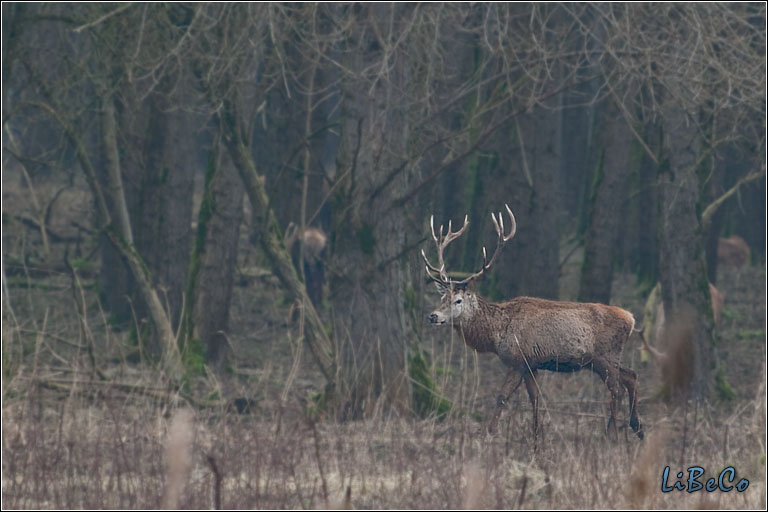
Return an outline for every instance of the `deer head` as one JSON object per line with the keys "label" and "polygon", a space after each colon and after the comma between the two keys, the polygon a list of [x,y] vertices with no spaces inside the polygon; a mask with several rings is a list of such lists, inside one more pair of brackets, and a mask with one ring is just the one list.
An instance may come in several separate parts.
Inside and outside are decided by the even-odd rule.
{"label": "deer head", "polygon": [[505,205],[511,221],[510,234],[504,235],[504,223],[501,211],[497,215],[491,214],[494,227],[498,236],[496,249],[489,261],[485,247],[483,247],[483,263],[479,271],[462,280],[457,281],[450,278],[445,268],[443,253],[448,244],[462,235],[468,225],[468,216],[465,216],[464,224],[457,232],[453,232],[450,220],[445,235],[441,224],[438,237],[435,232],[433,215],[430,219],[431,234],[437,248],[438,266],[431,264],[422,249],[422,255],[425,261],[427,275],[436,285],[442,296],[440,306],[429,315],[430,322],[434,324],[468,321],[477,309],[478,303],[477,296],[467,288],[469,284],[478,278],[492,265],[505,243],[515,235],[516,229],[515,219],[509,207]]}

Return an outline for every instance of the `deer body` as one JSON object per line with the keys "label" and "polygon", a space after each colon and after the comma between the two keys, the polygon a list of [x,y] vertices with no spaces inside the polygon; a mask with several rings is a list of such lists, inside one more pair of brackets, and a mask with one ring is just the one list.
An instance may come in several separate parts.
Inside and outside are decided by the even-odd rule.
{"label": "deer body", "polygon": [[325,269],[324,262],[327,243],[327,236],[321,229],[310,227],[302,229],[291,222],[286,229],[285,242],[287,248],[291,255],[295,267],[299,273],[302,264],[308,295],[314,306],[319,307],[322,301],[323,286],[325,279]]}
{"label": "deer body", "polygon": [[634,326],[634,319],[631,314],[619,308],[597,304],[586,304],[570,302],[560,302],[528,297],[521,297],[499,304],[489,302],[475,294],[478,309],[471,318],[453,325],[462,334],[466,344],[479,352],[492,352],[497,354],[507,366],[550,368],[561,364],[568,368],[576,367],[580,368],[590,363],[596,355],[618,364],[623,350],[623,344]]}
{"label": "deer body", "polygon": [[497,407],[488,427],[489,431],[495,431],[503,406],[511,395],[524,381],[533,407],[534,440],[538,429],[538,386],[536,382],[537,371],[574,372],[585,368],[593,370],[604,382],[611,393],[609,429],[617,438],[615,421],[621,387],[625,387],[629,393],[630,411],[630,425],[640,438],[644,436],[635,408],[637,392],[637,376],[633,371],[621,366],[623,348],[634,327],[635,321],[631,313],[615,306],[592,303],[563,302],[527,297],[519,297],[503,303],[490,302],[468,289],[468,284],[481,275],[491,265],[504,243],[514,236],[516,228],[514,217],[507,206],[512,225],[510,234],[505,236],[501,215],[492,218],[500,240],[489,262],[483,248],[484,262],[481,270],[462,281],[452,281],[445,271],[442,250],[463,232],[468,222],[456,233],[452,232],[449,224],[448,234],[444,235],[441,227],[439,237],[432,233],[438,248],[439,267],[432,265],[424,255],[428,274],[443,295],[440,307],[428,316],[432,324],[451,324],[460,334],[467,345],[479,352],[496,353],[508,369],[508,374],[497,400]]}

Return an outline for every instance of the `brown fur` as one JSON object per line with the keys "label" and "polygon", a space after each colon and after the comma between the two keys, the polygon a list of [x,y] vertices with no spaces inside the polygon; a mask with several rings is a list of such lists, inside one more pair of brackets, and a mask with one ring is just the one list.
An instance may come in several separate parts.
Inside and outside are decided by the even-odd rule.
{"label": "brown fur", "polygon": [[446,247],[467,229],[468,217],[459,230],[454,232],[449,221],[447,234],[440,225],[439,237],[434,228],[434,218],[430,219],[432,237],[437,247],[438,265],[432,264],[422,250],[427,274],[442,294],[442,305],[428,316],[432,324],[451,323],[461,334],[466,344],[479,352],[495,352],[509,369],[497,401],[497,407],[488,427],[489,432],[495,431],[504,404],[521,383],[525,382],[533,410],[534,449],[536,445],[538,426],[538,388],[536,377],[538,370],[570,372],[587,368],[597,373],[609,389],[611,396],[608,430],[617,438],[618,434],[615,421],[622,384],[629,392],[630,425],[641,439],[643,432],[635,408],[637,393],[637,375],[631,370],[621,367],[622,349],[634,327],[634,318],[628,311],[612,306],[590,303],[560,302],[523,296],[504,303],[492,303],[467,289],[468,284],[481,276],[493,263],[505,243],[515,236],[517,225],[510,206],[505,205],[509,220],[507,233],[501,211],[491,217],[498,237],[496,249],[489,260],[483,247],[483,264],[480,270],[461,281],[453,281],[446,271],[443,254]]}
{"label": "brown fur", "polygon": [[306,262],[313,263],[321,259],[327,242],[327,237],[321,229],[309,227],[302,232],[292,223],[286,231],[285,244],[289,251],[293,253],[299,246],[298,242],[300,238],[304,245],[305,254],[304,255]]}
{"label": "brown fur", "polygon": [[285,241],[286,246],[291,255],[295,268],[300,270],[301,247],[302,243],[304,250],[303,257],[304,273],[308,295],[315,307],[319,307],[322,301],[323,291],[323,286],[325,279],[324,265],[325,251],[327,243],[327,236],[320,228],[308,227],[303,230],[291,222],[286,230]]}
{"label": "brown fur", "polygon": [[726,266],[741,267],[749,263],[751,254],[749,247],[742,237],[736,235],[726,238],[719,238],[718,242],[717,253],[718,262]]}
{"label": "brown fur", "polygon": [[630,394],[630,425],[640,438],[644,435],[635,408],[637,385],[635,372],[620,366],[623,348],[636,323],[631,313],[617,307],[592,303],[561,302],[528,297],[520,297],[504,303],[493,303],[468,290],[454,287],[450,292],[445,287],[442,306],[429,316],[433,323],[452,323],[467,345],[479,352],[496,353],[509,369],[507,378],[497,401],[497,408],[489,427],[490,432],[495,430],[503,405],[523,379],[534,409],[534,435],[537,429],[538,390],[535,381],[537,370],[571,372],[587,368],[598,374],[608,387],[611,394],[611,413],[608,428],[616,435],[615,418],[622,384]]}

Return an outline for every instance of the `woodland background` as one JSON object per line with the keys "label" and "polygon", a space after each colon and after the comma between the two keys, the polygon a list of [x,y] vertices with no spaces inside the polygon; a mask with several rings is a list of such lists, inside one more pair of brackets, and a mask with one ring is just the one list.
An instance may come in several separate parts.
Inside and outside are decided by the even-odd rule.
{"label": "woodland background", "polygon": [[[426,324],[438,294],[427,284],[420,250],[433,251],[428,218],[439,224],[469,216],[470,229],[446,254],[450,273],[477,271],[483,246],[494,239],[489,213],[510,205],[519,229],[477,291],[497,301],[521,295],[616,304],[648,322],[645,302],[658,282],[666,319],[686,319],[686,356],[691,365],[690,402],[665,403],[657,392],[659,368],[641,367],[641,413],[672,429],[648,442],[648,452],[612,447],[608,473],[646,456],[656,490],[656,458],[667,442],[682,447],[679,462],[714,453],[747,458],[757,471],[749,501],[717,501],[716,506],[765,505],[766,8],[763,3],[651,4],[479,4],[203,3],[47,4],[2,3],[3,137],[3,506],[118,507],[153,506],[170,497],[171,473],[164,479],[162,444],[172,411],[183,403],[212,428],[193,459],[208,472],[193,475],[184,506],[205,506],[208,481],[226,506],[332,506],[335,485],[353,506],[619,506],[661,506],[638,482],[628,494],[619,486],[583,495],[576,481],[583,448],[606,443],[598,436],[604,417],[604,396],[587,375],[544,388],[553,412],[561,394],[574,419],[548,418],[555,435],[521,477],[501,479],[529,446],[528,410],[524,401],[508,422],[504,442],[468,449],[504,375],[500,364],[466,352],[454,335]],[[448,491],[410,476],[410,491],[391,497],[387,485],[357,488],[357,474],[405,475],[409,460],[425,471],[455,470],[452,477],[435,473],[427,482],[455,482]],[[273,474],[294,476],[239,487],[225,478],[283,460]],[[330,474],[330,456],[341,469],[352,463],[343,443],[359,437],[373,466]],[[736,234],[749,246],[739,266],[718,256],[718,241]],[[123,459],[93,461],[99,442],[78,443],[77,431],[108,438]],[[724,320],[717,327],[707,282],[725,293]],[[632,340],[626,354],[637,370],[643,364]],[[156,477],[146,496],[136,497],[148,474]],[[527,490],[528,474],[548,483]],[[491,485],[495,503],[478,502]],[[564,449],[573,465],[554,463]],[[251,450],[249,468],[234,463]],[[698,424],[707,442],[691,440]],[[393,439],[415,435],[412,446]],[[282,453],[258,453],[265,444]],[[566,490],[554,482],[575,482]]]}

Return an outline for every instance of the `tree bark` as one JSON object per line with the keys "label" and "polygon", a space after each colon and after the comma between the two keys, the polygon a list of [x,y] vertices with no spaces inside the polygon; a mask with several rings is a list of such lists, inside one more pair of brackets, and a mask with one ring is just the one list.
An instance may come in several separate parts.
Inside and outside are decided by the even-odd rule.
{"label": "tree bark", "polygon": [[156,290],[152,285],[150,272],[133,244],[133,236],[122,182],[117,144],[114,100],[108,96],[104,98],[102,109],[102,134],[110,185],[109,194],[112,199],[117,217],[113,226],[107,228],[107,234],[123,255],[138,286],[140,295],[147,306],[154,325],[157,330],[163,350],[162,358],[164,367],[169,377],[174,378],[180,377],[182,368],[180,355],[169,317],[163,307]]}
{"label": "tree bark", "polygon": [[[674,319],[684,323],[682,332],[690,332],[691,340],[693,378],[690,387],[691,397],[698,399],[707,399],[712,388],[714,368],[713,337],[712,333],[714,322],[708,283],[704,247],[704,237],[697,212],[700,190],[697,165],[700,152],[698,136],[693,123],[688,120],[684,111],[676,105],[670,105],[665,109],[664,128],[664,147],[665,157],[659,182],[662,200],[660,256],[659,260],[665,318],[670,319],[665,325],[667,337],[672,333],[682,331],[673,327]],[[668,338],[668,344],[677,342]]]}
{"label": "tree bark", "polygon": [[537,297],[555,299],[559,299],[559,188],[557,179],[559,172],[561,118],[558,106],[560,95],[545,101],[546,108],[537,108],[529,118],[531,130],[526,133],[529,149],[528,160],[533,181],[533,186],[528,202],[531,242],[525,275],[524,288],[526,293]]}
{"label": "tree bark", "polygon": [[[381,182],[390,170],[400,165],[406,152],[409,129],[403,95],[409,93],[406,58],[401,52],[390,56],[391,67],[388,79],[373,82],[348,78],[343,84],[342,127],[338,163],[347,204],[333,205],[333,245],[329,265],[338,270],[329,278],[333,304],[333,326],[343,366],[347,402],[343,416],[360,417],[373,413],[378,405],[407,408],[409,390],[405,376],[405,355],[408,337],[408,321],[404,306],[406,290],[411,279],[406,249],[424,236],[419,232],[414,240],[410,226],[423,224],[420,212],[404,208],[390,209],[392,201],[406,191],[413,177],[410,166],[396,174],[387,187],[380,188]],[[379,52],[385,43],[376,40],[370,32],[362,31],[357,40],[358,52],[345,62],[350,69],[360,70],[382,56]],[[386,11],[381,19],[393,19],[395,24],[401,23],[406,10],[394,5],[370,4],[373,11]]]}
{"label": "tree bark", "polygon": [[589,223],[585,238],[585,254],[582,268],[578,300],[584,302],[598,302],[606,304],[610,302],[613,271],[620,231],[625,214],[627,180],[630,170],[629,153],[632,141],[632,136],[620,112],[611,99],[607,99],[599,108],[599,122],[597,128],[596,148],[600,152],[588,202]]}
{"label": "tree bark", "polygon": [[593,95],[593,85],[589,82],[585,82],[563,93],[562,130],[562,151],[560,161],[560,191],[563,209],[566,214],[566,225],[570,229],[576,229],[584,194],[584,184],[588,179],[591,170],[589,164],[593,160],[590,156],[590,148],[594,146],[594,142],[592,113],[594,106],[585,104]]}
{"label": "tree bark", "polygon": [[[660,196],[657,190],[657,166],[646,152],[641,149],[637,141],[633,141],[633,146],[639,154],[637,165],[638,169],[635,189],[629,192],[635,197],[630,200],[632,211],[631,219],[634,225],[630,231],[635,235],[624,245],[628,253],[626,257],[630,263],[630,269],[638,276],[638,280],[652,288],[658,281],[658,219],[659,208],[658,204]],[[659,127],[650,123],[646,123],[644,138],[651,140],[649,134],[658,132]]]}
{"label": "tree bark", "polygon": [[[133,213],[137,249],[143,256],[153,276],[154,285],[161,291],[163,302],[167,304],[172,325],[177,327],[180,317],[187,275],[190,254],[193,181],[196,156],[197,133],[194,128],[196,119],[190,114],[178,109],[174,110],[170,99],[165,90],[154,92],[148,99],[147,126],[138,133],[145,134],[142,140],[142,162],[136,209]],[[179,84],[168,83],[162,88],[170,90],[174,85],[181,90],[185,89]],[[165,80],[175,80],[175,75]]]}
{"label": "tree bark", "polygon": [[212,144],[212,150],[199,217],[190,283],[194,288],[194,293],[189,295],[189,299],[194,301],[193,329],[192,336],[202,341],[205,347],[205,362],[221,370],[228,362],[230,353],[227,335],[229,314],[243,211],[243,201],[244,193],[241,182],[228,154],[219,147],[220,140],[217,136]]}

